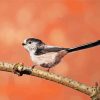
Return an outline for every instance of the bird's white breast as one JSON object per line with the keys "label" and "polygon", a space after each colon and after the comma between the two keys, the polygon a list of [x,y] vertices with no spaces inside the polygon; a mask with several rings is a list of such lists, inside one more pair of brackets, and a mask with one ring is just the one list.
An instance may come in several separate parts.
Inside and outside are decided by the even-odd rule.
{"label": "bird's white breast", "polygon": [[52,52],[48,53],[40,55],[35,55],[32,53],[30,53],[30,55],[32,60],[35,64],[40,65],[44,63],[47,64],[54,64],[57,56],[57,53],[55,52]]}

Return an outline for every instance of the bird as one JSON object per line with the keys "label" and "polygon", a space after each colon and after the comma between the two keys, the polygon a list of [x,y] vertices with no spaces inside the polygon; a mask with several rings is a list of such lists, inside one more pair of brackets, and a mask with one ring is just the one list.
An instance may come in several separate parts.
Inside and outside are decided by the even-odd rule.
{"label": "bird", "polygon": [[100,47],[100,40],[96,41],[97,42],[92,42],[82,45],[71,48],[66,48],[59,46],[53,46],[45,44],[42,40],[35,38],[31,37],[33,38],[29,38],[25,39],[23,43],[22,42],[23,47],[27,50],[33,63],[34,63],[33,67],[38,66],[45,67],[43,68],[48,68],[47,72],[48,70],[49,72],[50,68],[51,68],[60,63],[60,62],[64,56],[71,52],[80,50],[92,47],[97,46],[99,45]]}

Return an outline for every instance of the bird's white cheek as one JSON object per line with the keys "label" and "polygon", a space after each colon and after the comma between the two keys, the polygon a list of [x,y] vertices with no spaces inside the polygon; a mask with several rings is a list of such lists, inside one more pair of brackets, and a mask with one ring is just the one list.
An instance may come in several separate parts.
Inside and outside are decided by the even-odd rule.
{"label": "bird's white cheek", "polygon": [[29,51],[29,47],[28,46],[24,46],[24,48],[28,51]]}
{"label": "bird's white cheek", "polygon": [[24,46],[25,49],[27,49],[27,46]]}

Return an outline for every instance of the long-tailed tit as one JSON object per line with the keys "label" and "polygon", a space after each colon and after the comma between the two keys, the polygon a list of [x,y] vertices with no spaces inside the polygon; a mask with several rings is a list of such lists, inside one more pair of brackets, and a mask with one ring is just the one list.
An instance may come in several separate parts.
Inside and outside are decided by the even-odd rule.
{"label": "long-tailed tit", "polygon": [[99,45],[100,47],[100,40],[86,44],[72,48],[66,48],[55,46],[50,46],[46,44],[40,40],[35,38],[28,38],[27,40],[26,38],[22,44],[27,51],[29,52],[31,59],[37,67],[38,65],[46,68],[50,68],[49,69],[54,66],[57,65],[66,54],[71,52],[80,50],[92,47]]}

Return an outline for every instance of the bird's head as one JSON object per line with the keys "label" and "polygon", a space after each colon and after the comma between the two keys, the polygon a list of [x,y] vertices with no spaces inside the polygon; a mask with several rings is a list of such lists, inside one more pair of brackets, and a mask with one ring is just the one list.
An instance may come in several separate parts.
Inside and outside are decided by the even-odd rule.
{"label": "bird's head", "polygon": [[32,51],[36,51],[38,47],[44,45],[44,44],[41,40],[34,38],[28,38],[27,40],[26,38],[22,44],[27,51],[31,52]]}

